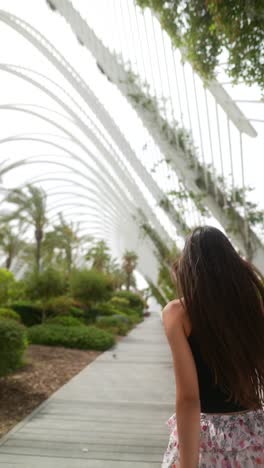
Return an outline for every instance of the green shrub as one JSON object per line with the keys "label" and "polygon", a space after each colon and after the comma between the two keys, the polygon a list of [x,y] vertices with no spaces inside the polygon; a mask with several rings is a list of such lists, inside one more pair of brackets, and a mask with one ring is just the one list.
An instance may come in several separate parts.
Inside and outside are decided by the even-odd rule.
{"label": "green shrub", "polygon": [[15,320],[19,322],[21,321],[19,314],[13,310],[8,308],[0,308],[0,319],[10,319]]}
{"label": "green shrub", "polygon": [[7,304],[11,298],[12,297],[12,293],[15,285],[15,278],[13,274],[13,273],[6,269],[2,268],[0,268],[0,304],[3,305]]}
{"label": "green shrub", "polygon": [[117,312],[119,313],[121,312],[128,316],[140,317],[141,315],[137,310],[129,308],[125,308],[127,309],[121,309]]}
{"label": "green shrub", "polygon": [[33,300],[41,300],[47,303],[52,298],[62,295],[65,289],[65,283],[62,275],[60,271],[58,271],[50,267],[45,270],[39,273],[35,272],[30,273],[25,279],[26,289],[26,293],[29,298]]}
{"label": "green shrub", "polygon": [[125,309],[130,307],[130,301],[124,298],[113,296],[110,301],[110,304],[115,307],[120,309],[121,310],[125,310]]}
{"label": "green shrub", "polygon": [[98,317],[96,325],[101,328],[110,328],[115,327],[117,330],[118,334],[122,335],[126,335],[130,328],[130,324],[129,323],[125,323],[123,319],[127,317],[120,316],[116,316],[114,317]]}
{"label": "green shrub", "polygon": [[74,327],[83,325],[83,322],[77,318],[75,317],[64,315],[60,315],[55,317],[54,317],[47,320],[45,323],[50,324],[56,324],[69,327]]}
{"label": "green shrub", "polygon": [[22,361],[23,355],[27,345],[26,334],[23,326],[14,320],[9,320],[0,320],[0,376],[4,376],[22,365]]}
{"label": "green shrub", "polygon": [[49,299],[46,305],[46,310],[50,312],[50,314],[55,315],[66,315],[70,313],[71,306],[72,308],[74,304],[74,299],[70,297],[66,296],[59,296],[57,297],[53,297]]}
{"label": "green shrub", "polygon": [[97,315],[104,315],[109,316],[113,315],[117,313],[117,309],[114,306],[114,305],[109,302],[104,302],[99,304],[95,307],[92,309],[97,311]]}
{"label": "green shrub", "polygon": [[115,342],[113,335],[107,331],[98,329],[97,327],[91,326],[68,327],[54,324],[49,324],[45,324],[32,327],[28,330],[28,336],[31,343],[53,346],[62,346],[70,348],[102,350],[103,351],[113,346]]}
{"label": "green shrub", "polygon": [[139,313],[143,313],[143,311],[145,307],[145,303],[144,299],[141,296],[130,291],[117,291],[114,293],[114,297],[123,298],[123,299],[127,299],[129,302],[130,307],[137,310]]}
{"label": "green shrub", "polygon": [[125,323],[131,325],[132,323],[132,322],[128,316],[121,312],[117,312],[117,313],[111,316],[100,316],[98,317],[98,321],[105,319],[109,321],[109,322],[113,321],[114,322],[118,320],[120,322]]}
{"label": "green shrub", "polygon": [[22,323],[26,326],[30,327],[34,325],[40,324],[42,320],[42,311],[40,307],[32,304],[33,303],[27,302],[16,302],[18,303],[11,304],[10,308],[17,312],[21,319]]}
{"label": "green shrub", "polygon": [[73,317],[79,318],[80,319],[84,319],[84,315],[85,313],[84,309],[82,309],[78,307],[71,307],[69,311],[70,315]]}
{"label": "green shrub", "polygon": [[73,297],[81,301],[87,305],[91,305],[98,302],[106,300],[111,296],[112,288],[112,283],[110,278],[106,275],[102,273],[92,269],[90,270],[76,270],[71,274],[70,283],[71,291]]}

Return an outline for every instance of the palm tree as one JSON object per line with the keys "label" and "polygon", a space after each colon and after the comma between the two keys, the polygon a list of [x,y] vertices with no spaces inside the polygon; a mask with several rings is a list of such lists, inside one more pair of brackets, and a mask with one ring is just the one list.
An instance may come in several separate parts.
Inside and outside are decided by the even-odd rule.
{"label": "palm tree", "polygon": [[119,264],[117,259],[116,258],[112,259],[111,259],[108,270],[111,277],[114,290],[122,289],[121,288],[122,286],[126,284],[126,275],[124,271]]}
{"label": "palm tree", "polygon": [[9,223],[5,223],[0,226],[0,249],[5,257],[5,268],[9,270],[14,260],[21,252],[26,246],[26,243],[20,238],[22,226],[19,225],[18,233],[16,233]]}
{"label": "palm tree", "polygon": [[111,259],[111,257],[109,252],[109,248],[104,240],[100,240],[93,246],[89,249],[85,257],[87,261],[88,261],[92,260],[92,268],[96,269],[97,271],[104,272],[108,272]]}
{"label": "palm tree", "polygon": [[6,199],[8,203],[16,205],[15,211],[4,217],[6,222],[13,219],[17,219],[26,225],[32,225],[34,228],[34,234],[36,243],[35,246],[35,260],[37,273],[40,269],[41,251],[42,242],[44,234],[44,229],[47,222],[46,213],[46,202],[47,198],[46,194],[42,188],[37,188],[30,184],[29,184],[23,189],[18,188],[12,190],[8,195]]}
{"label": "palm tree", "polygon": [[134,251],[130,251],[126,250],[123,256],[123,260],[122,267],[126,274],[126,289],[129,290],[131,285],[133,281],[133,273],[137,265],[138,256],[137,255]]}
{"label": "palm tree", "polygon": [[76,250],[79,246],[82,241],[86,240],[91,240],[90,236],[80,237],[78,234],[78,226],[76,226],[72,223],[67,223],[64,218],[62,213],[59,213],[59,217],[60,223],[54,226],[54,229],[46,234],[43,243],[43,247],[46,258],[49,264],[54,260],[58,263],[66,265],[67,272],[70,274],[74,263],[74,255]]}

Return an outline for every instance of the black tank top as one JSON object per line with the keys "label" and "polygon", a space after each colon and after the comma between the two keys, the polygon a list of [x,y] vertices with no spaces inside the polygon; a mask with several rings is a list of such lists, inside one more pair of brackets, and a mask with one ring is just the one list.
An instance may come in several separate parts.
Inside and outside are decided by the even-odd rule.
{"label": "black tank top", "polygon": [[236,412],[248,410],[248,408],[243,407],[231,401],[227,402],[226,400],[228,397],[219,387],[214,384],[213,373],[204,362],[200,353],[199,347],[191,334],[188,339],[196,366],[197,370],[199,387],[201,408],[201,412],[206,413],[223,413]]}

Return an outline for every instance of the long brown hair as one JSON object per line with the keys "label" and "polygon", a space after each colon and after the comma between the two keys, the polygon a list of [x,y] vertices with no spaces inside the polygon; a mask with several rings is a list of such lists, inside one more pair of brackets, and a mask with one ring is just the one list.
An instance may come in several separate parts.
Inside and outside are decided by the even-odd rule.
{"label": "long brown hair", "polygon": [[208,226],[203,226],[195,229],[187,239],[181,257],[173,266],[173,275],[176,279],[177,287],[181,292],[183,297],[182,303],[190,319],[192,328],[192,335],[198,344],[202,357],[213,373],[215,382],[229,395],[228,399],[236,402],[247,408],[259,408],[263,405],[264,375],[264,285],[261,276],[250,263],[244,260],[236,251],[226,236],[218,229]]}

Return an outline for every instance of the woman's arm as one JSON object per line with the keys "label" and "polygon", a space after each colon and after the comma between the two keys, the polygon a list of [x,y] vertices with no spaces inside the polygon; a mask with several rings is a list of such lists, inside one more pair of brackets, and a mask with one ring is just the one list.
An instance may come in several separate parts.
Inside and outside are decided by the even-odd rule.
{"label": "woman's arm", "polygon": [[200,405],[198,381],[196,367],[186,335],[184,324],[184,320],[185,312],[178,301],[171,301],[163,310],[163,323],[165,332],[172,352],[176,387],[176,419],[179,442],[180,460],[180,468],[197,468],[198,463],[200,436]]}

